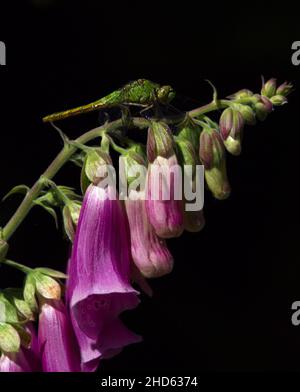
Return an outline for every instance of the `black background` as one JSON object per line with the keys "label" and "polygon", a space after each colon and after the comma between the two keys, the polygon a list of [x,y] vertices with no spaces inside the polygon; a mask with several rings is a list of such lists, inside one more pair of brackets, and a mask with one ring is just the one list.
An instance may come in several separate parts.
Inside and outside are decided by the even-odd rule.
{"label": "black background", "polygon": [[[184,104],[190,108],[206,103],[211,99],[211,89],[203,79],[209,79],[218,87],[219,95],[223,97],[241,88],[248,88],[260,92],[260,75],[293,81],[299,89],[300,68],[291,64],[291,44],[300,38],[297,11],[290,7],[247,4],[237,7],[220,4],[204,7],[201,2],[164,3],[165,7],[155,2],[45,1],[10,2],[9,9],[0,6],[1,21],[0,38],[7,45],[7,67],[0,67],[0,181],[1,196],[16,184],[32,184],[59,150],[61,142],[53,128],[40,122],[43,115],[97,99],[130,80],[142,77],[172,86],[181,94],[195,100]],[[155,293],[151,301],[143,296],[141,306],[123,317],[129,327],[144,336],[144,343],[126,348],[119,356],[101,364],[103,373],[123,372],[150,373],[156,371],[178,373],[207,371],[299,370],[300,329],[291,324],[291,303],[300,299],[300,268],[298,244],[299,112],[299,90],[290,97],[290,104],[276,110],[265,122],[246,129],[242,157],[228,157],[228,172],[233,191],[228,201],[215,201],[207,192],[205,203],[206,227],[200,234],[185,234],[179,239],[168,241],[176,261],[174,273],[151,283]],[[36,207],[10,241],[10,258],[29,265],[65,268],[69,248],[60,231],[56,231],[51,217]],[[64,132],[74,137],[98,124],[97,113],[59,123]],[[23,276],[2,265],[0,279],[1,287],[21,285]],[[20,201],[20,196],[15,196],[0,206],[0,225],[7,221]],[[78,185],[77,170],[70,165],[57,176],[57,183]]]}

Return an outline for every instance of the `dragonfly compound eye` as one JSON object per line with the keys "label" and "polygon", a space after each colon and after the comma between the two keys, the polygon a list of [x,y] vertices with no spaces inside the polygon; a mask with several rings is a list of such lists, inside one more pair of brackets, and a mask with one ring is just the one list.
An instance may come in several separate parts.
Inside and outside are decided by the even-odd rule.
{"label": "dragonfly compound eye", "polygon": [[169,103],[175,96],[175,92],[171,86],[166,85],[159,88],[157,94],[159,101],[163,103]]}

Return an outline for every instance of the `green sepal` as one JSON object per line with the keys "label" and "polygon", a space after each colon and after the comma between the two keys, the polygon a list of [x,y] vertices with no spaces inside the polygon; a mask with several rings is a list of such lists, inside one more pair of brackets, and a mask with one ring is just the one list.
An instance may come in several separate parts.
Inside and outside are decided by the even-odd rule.
{"label": "green sepal", "polygon": [[80,185],[82,194],[84,195],[87,189],[91,183],[91,182],[88,177],[86,173],[86,159],[83,165],[81,170],[80,181]]}
{"label": "green sepal", "polygon": [[12,325],[0,322],[0,350],[6,353],[15,353],[19,351],[21,343],[21,340],[19,335],[17,331]]}
{"label": "green sepal", "polygon": [[12,288],[8,288],[3,290],[3,293],[7,299],[8,300],[14,305],[21,317],[25,319],[26,320],[34,320],[35,318],[33,313],[28,303],[24,300],[23,295],[23,293],[21,289]]}
{"label": "green sepal", "polygon": [[24,348],[29,349],[31,345],[31,336],[30,332],[25,329],[24,326],[13,324],[14,329],[16,330],[18,334],[20,339],[20,343]]}
{"label": "green sepal", "polygon": [[45,275],[56,278],[61,279],[67,279],[68,276],[62,272],[49,268],[42,267],[40,268],[36,268],[35,271],[37,271]]}
{"label": "green sepal", "polygon": [[30,189],[28,186],[24,185],[18,185],[11,189],[2,199],[2,201],[4,201],[9,197],[14,194],[22,194],[26,195]]}
{"label": "green sepal", "polygon": [[84,170],[87,177],[90,182],[97,183],[102,178],[99,178],[99,168],[102,166],[107,165],[111,165],[112,163],[110,156],[104,151],[100,148],[92,148],[90,147],[88,152],[86,158],[84,166]]}
{"label": "green sepal", "polygon": [[38,307],[35,294],[35,282],[34,278],[32,274],[28,274],[26,278],[25,284],[24,286],[23,295],[26,302],[29,306],[32,312],[36,313],[38,311]]}
{"label": "green sepal", "polygon": [[[76,195],[75,189],[71,187],[65,186],[57,186],[57,193],[61,192],[62,193],[69,199],[72,200],[80,200],[81,198],[77,193]],[[54,191],[55,193],[55,188]]]}
{"label": "green sepal", "polygon": [[60,285],[56,280],[49,276],[45,275],[42,273],[36,270],[34,270],[33,275],[35,282],[36,291],[43,297],[46,299],[60,299],[61,297],[61,289]]}
{"label": "green sepal", "polygon": [[17,323],[19,322],[17,310],[15,306],[7,299],[6,295],[2,292],[0,292],[0,322],[11,323]]}

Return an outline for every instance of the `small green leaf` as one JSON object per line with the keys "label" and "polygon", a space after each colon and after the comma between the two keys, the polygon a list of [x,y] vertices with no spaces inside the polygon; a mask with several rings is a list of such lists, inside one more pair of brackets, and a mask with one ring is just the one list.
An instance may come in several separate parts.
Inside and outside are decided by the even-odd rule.
{"label": "small green leaf", "polygon": [[8,324],[0,322],[0,349],[5,352],[10,353],[18,352],[20,348],[21,341],[20,337],[18,333],[14,327]]}
{"label": "small green leaf", "polygon": [[40,267],[42,268],[36,268],[35,270],[42,273],[43,274],[52,277],[60,279],[66,279],[67,277],[67,275],[62,272],[54,270],[55,269]]}
{"label": "small green leaf", "polygon": [[24,185],[18,185],[11,189],[2,199],[2,201],[4,201],[9,197],[14,194],[22,194],[26,195],[30,189],[28,186]]}

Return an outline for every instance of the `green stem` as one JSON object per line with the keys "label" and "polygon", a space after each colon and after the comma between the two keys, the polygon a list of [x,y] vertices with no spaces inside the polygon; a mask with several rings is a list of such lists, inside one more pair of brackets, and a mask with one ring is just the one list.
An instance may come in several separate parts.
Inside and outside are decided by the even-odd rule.
{"label": "green stem", "polygon": [[8,259],[4,259],[1,263],[2,264],[4,264],[19,270],[26,274],[30,273],[32,270],[32,269],[26,266],[21,264]]}
{"label": "green stem", "polygon": [[190,111],[189,113],[188,113],[190,117],[197,117],[202,115],[216,110],[223,109],[229,106],[232,102],[233,101],[225,100],[217,100],[215,103],[214,101],[208,104]]}
{"label": "green stem", "polygon": [[[2,232],[2,238],[6,241],[10,238],[19,226],[26,217],[33,206],[33,202],[39,195],[42,190],[45,186],[45,179],[51,180],[76,151],[77,147],[66,142],[63,148],[50,165],[33,186],[26,195],[17,210],[3,229]],[[122,118],[109,123],[91,130],[85,133],[75,140],[76,143],[84,144],[98,137],[101,137],[104,131],[108,133],[115,131],[121,127],[123,124]],[[191,117],[197,117],[212,111],[224,108],[228,106],[230,101],[224,100],[219,100],[216,102],[212,102],[199,108],[193,110],[188,113]],[[141,129],[146,128],[149,124],[149,120],[142,118],[132,118],[131,122],[133,126]]]}

